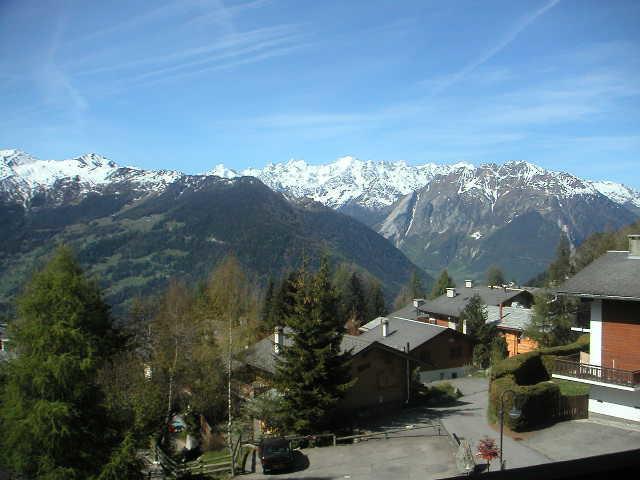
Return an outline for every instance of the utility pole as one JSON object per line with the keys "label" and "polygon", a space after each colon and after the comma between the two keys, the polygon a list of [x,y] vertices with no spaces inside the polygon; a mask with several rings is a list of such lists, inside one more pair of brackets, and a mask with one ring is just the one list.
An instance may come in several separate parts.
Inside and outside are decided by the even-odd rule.
{"label": "utility pole", "polygon": [[228,384],[228,427],[227,429],[229,450],[231,458],[231,476],[233,477],[235,473],[234,457],[232,435],[232,413],[231,390],[231,382],[232,358],[231,354],[232,348],[232,321],[230,315],[229,319],[228,332],[228,351],[227,362]]}

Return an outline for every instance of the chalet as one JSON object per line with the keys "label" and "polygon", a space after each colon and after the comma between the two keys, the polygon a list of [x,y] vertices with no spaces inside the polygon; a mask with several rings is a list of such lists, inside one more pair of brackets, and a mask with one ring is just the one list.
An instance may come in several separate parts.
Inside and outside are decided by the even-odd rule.
{"label": "chalet", "polygon": [[380,317],[360,327],[362,334],[356,338],[369,342],[377,342],[397,350],[405,352],[422,363],[413,365],[411,369],[418,368],[420,382],[428,382],[448,378],[454,378],[464,375],[472,360],[473,343],[468,336],[449,328],[416,320],[416,310],[412,305],[384,317]]}
{"label": "chalet", "polygon": [[447,288],[446,293],[432,300],[427,301],[420,299],[413,300],[417,313],[416,319],[426,322],[455,329],[461,313],[473,296],[478,295],[486,306],[518,306],[529,308],[533,302],[533,294],[528,290],[503,286],[475,286],[471,280],[466,280],[463,287]]}
{"label": "chalet", "polygon": [[[350,365],[352,378],[356,380],[355,384],[348,390],[339,407],[341,411],[361,411],[382,406],[401,405],[410,398],[410,385],[408,381],[411,365],[417,362],[402,351],[373,340],[366,340],[356,336],[344,335],[341,347],[342,351],[351,353]],[[270,389],[271,380],[276,371],[277,358],[281,351],[291,344],[287,328],[277,327],[274,335],[263,339],[246,350],[243,361],[244,368],[250,373],[245,395],[251,396]]]}
{"label": "chalet", "polygon": [[552,376],[590,384],[589,411],[640,422],[640,235],[629,235],[629,251],[610,251],[603,255],[558,287],[557,294],[577,297],[590,304],[590,351],[588,356],[557,358]]}
{"label": "chalet", "polygon": [[530,323],[532,315],[532,310],[527,308],[517,307],[498,307],[490,305],[486,307],[487,309],[487,323],[494,323],[497,327],[499,333],[503,335],[507,344],[509,355],[510,357],[521,353],[525,353],[537,349],[539,345],[536,341],[526,336],[524,332],[528,327]]}

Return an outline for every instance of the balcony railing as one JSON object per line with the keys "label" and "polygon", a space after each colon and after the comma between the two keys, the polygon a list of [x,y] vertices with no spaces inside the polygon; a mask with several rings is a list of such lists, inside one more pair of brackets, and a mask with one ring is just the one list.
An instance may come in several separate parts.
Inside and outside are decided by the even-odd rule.
{"label": "balcony railing", "polygon": [[556,359],[553,373],[578,378],[576,379],[588,380],[630,387],[640,387],[640,370],[635,371],[631,371],[581,363],[572,358],[566,357]]}

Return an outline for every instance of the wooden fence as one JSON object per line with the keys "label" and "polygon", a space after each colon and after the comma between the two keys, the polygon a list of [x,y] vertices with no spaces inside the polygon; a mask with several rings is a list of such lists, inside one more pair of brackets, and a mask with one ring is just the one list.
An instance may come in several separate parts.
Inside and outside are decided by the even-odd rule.
{"label": "wooden fence", "polygon": [[562,420],[581,419],[588,418],[588,403],[589,397],[588,395],[568,396],[561,395],[558,402],[556,410],[553,413],[553,417],[558,420]]}

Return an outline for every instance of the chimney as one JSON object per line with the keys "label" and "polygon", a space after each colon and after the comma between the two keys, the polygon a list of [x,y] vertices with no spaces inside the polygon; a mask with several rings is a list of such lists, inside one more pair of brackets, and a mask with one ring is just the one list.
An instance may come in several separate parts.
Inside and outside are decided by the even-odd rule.
{"label": "chimney", "polygon": [[389,323],[387,319],[386,318],[381,321],[382,326],[382,335],[383,337],[387,337],[389,333]]}
{"label": "chimney", "polygon": [[281,351],[283,344],[284,336],[283,331],[283,327],[279,326],[276,326],[274,330],[274,353],[278,355]]}
{"label": "chimney", "polygon": [[425,300],[421,298],[415,298],[417,299],[413,299],[413,306],[417,309],[422,306],[425,302]]}
{"label": "chimney", "polygon": [[464,285],[465,283],[465,288],[471,288],[473,287],[473,283],[472,280],[465,280]]}
{"label": "chimney", "polygon": [[629,241],[629,258],[634,259],[640,259],[640,234],[634,234],[628,235]]}
{"label": "chimney", "polygon": [[455,288],[446,288],[446,293],[447,297],[451,298],[455,297],[456,293]]}

